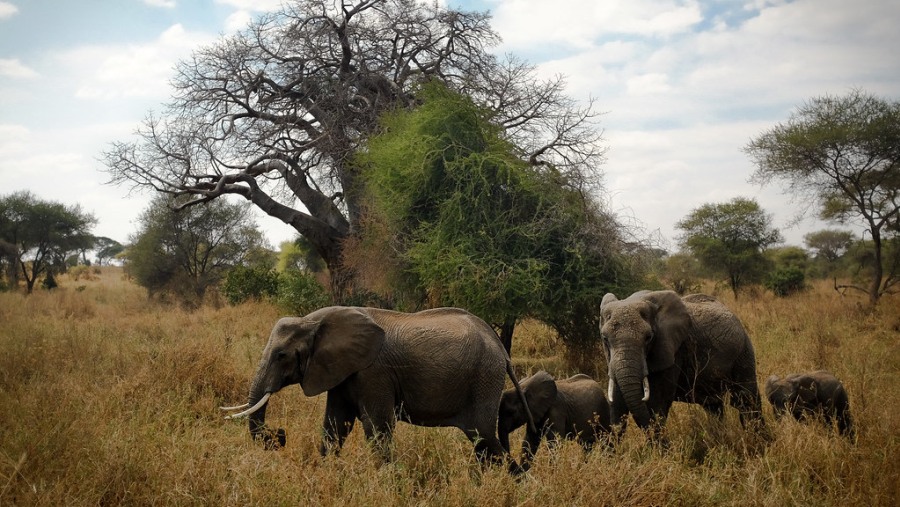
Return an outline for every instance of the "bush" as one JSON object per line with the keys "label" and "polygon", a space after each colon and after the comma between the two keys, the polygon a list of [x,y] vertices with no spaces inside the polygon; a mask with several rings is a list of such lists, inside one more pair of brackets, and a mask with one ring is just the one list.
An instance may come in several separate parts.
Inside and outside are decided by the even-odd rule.
{"label": "bush", "polygon": [[313,274],[303,271],[291,270],[280,274],[276,304],[283,312],[293,315],[305,315],[332,302],[327,291],[315,278]]}
{"label": "bush", "polygon": [[222,293],[230,305],[235,305],[251,299],[260,300],[267,298],[274,298],[278,293],[280,276],[274,270],[264,267],[254,267],[236,266],[227,273],[222,288]]}
{"label": "bush", "polygon": [[785,297],[801,291],[805,289],[805,274],[801,269],[792,266],[778,269],[771,273],[765,283],[766,288],[772,291],[776,296]]}

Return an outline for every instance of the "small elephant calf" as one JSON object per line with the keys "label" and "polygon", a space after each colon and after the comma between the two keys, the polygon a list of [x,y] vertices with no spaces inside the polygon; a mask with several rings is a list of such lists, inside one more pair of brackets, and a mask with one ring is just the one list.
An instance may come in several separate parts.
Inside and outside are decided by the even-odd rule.
{"label": "small elephant calf", "polygon": [[[538,430],[536,433],[529,427],[522,445],[522,468],[527,471],[543,437],[547,437],[548,445],[554,446],[558,436],[577,440],[586,450],[590,450],[601,434],[610,434],[610,423],[609,406],[602,386],[587,375],[579,374],[563,380],[557,380],[545,371],[541,371],[521,381],[520,385]],[[498,422],[498,436],[505,449],[509,451],[509,433],[526,424],[527,416],[521,400],[513,388],[502,393]]]}
{"label": "small elephant calf", "polygon": [[821,414],[829,425],[836,419],[840,434],[853,438],[854,430],[849,408],[848,396],[841,381],[828,371],[819,370],[810,372],[789,374],[782,379],[775,375],[770,376],[766,382],[765,389],[766,395],[773,407],[776,417],[789,413],[797,420],[802,420],[808,416]]}

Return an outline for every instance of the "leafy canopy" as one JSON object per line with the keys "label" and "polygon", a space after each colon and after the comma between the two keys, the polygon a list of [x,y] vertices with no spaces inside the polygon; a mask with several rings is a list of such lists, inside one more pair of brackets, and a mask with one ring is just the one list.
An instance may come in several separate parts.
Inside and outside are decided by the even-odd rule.
{"label": "leafy canopy", "polygon": [[69,253],[91,248],[94,243],[94,238],[90,232],[96,221],[95,217],[81,210],[80,206],[68,206],[57,202],[41,200],[30,192],[25,191],[11,194],[0,199],[0,240],[6,245],[8,269],[8,276],[11,286],[15,287],[20,273],[24,276],[28,292],[31,293],[36,280],[43,275],[51,275],[54,268],[64,269],[65,259]]}
{"label": "leafy canopy", "polygon": [[383,133],[371,139],[365,152],[356,161],[365,168],[371,200],[370,213],[385,225],[383,229],[401,258],[400,263],[416,292],[425,294],[431,304],[465,307],[490,322],[508,323],[523,315],[547,316],[559,314],[558,308],[591,298],[598,300],[618,280],[627,278],[624,262],[617,258],[618,224],[591,204],[566,177],[551,167],[532,166],[522,160],[516,149],[492,122],[490,112],[473,104],[471,100],[437,84],[429,84],[418,94],[421,105],[412,112],[398,111],[383,118]]}
{"label": "leafy canopy", "polygon": [[900,282],[897,258],[884,258],[882,240],[900,234],[900,114],[900,102],[885,100],[859,90],[854,90],[844,96],[825,96],[812,99],[797,110],[785,123],[779,124],[752,140],[744,149],[758,166],[752,178],[765,184],[775,179],[786,181],[789,193],[817,205],[821,218],[843,222],[861,220],[871,237],[874,259],[874,270],[868,287],[849,286],[868,293],[871,304],[877,303],[879,297]]}
{"label": "leafy canopy", "polygon": [[243,263],[263,246],[264,240],[253,221],[247,204],[233,204],[223,200],[212,201],[202,206],[196,206],[176,211],[168,198],[163,196],[155,198],[139,219],[140,227],[127,251],[127,270],[151,295],[159,292],[174,294],[187,304],[198,304],[209,287],[219,282],[230,268]]}
{"label": "leafy canopy", "polygon": [[768,264],[763,252],[768,246],[781,242],[782,238],[779,231],[772,227],[770,216],[763,211],[755,200],[739,197],[725,203],[707,203],[694,210],[676,224],[677,228],[683,231],[680,241],[683,248],[689,251],[712,273],[726,277],[735,295],[741,287],[749,283],[760,281],[768,269]]}

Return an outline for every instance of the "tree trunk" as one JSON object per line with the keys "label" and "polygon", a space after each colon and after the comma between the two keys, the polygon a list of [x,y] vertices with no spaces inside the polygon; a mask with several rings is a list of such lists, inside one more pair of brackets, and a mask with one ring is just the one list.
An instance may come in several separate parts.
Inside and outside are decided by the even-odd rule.
{"label": "tree trunk", "polygon": [[511,356],[512,339],[516,323],[516,317],[508,317],[501,326],[499,335],[501,342],[506,350],[507,354]]}

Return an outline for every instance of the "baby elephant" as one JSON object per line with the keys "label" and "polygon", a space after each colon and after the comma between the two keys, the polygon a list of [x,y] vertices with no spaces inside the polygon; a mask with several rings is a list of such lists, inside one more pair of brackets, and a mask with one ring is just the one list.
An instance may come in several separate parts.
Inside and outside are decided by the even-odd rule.
{"label": "baby elephant", "polygon": [[840,434],[853,438],[854,431],[849,409],[848,395],[841,381],[829,372],[822,370],[812,372],[789,374],[782,380],[774,374],[767,379],[765,389],[766,395],[773,407],[776,417],[780,417],[787,412],[791,413],[795,419],[801,420],[810,415],[822,414],[826,422],[830,425],[833,419],[836,419]]}
{"label": "baby elephant", "polygon": [[[599,437],[610,432],[609,406],[602,386],[588,376],[581,374],[562,380],[557,380],[545,371],[541,371],[521,381],[520,385],[539,432],[528,429],[522,445],[522,468],[527,471],[544,435],[551,446],[555,445],[558,436],[577,440],[586,450],[590,450]],[[502,393],[498,422],[498,436],[505,449],[509,451],[509,433],[526,424],[527,416],[521,400],[513,388]]]}

